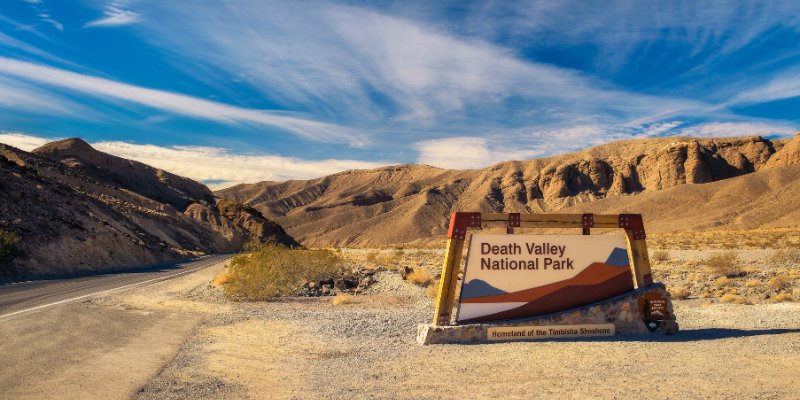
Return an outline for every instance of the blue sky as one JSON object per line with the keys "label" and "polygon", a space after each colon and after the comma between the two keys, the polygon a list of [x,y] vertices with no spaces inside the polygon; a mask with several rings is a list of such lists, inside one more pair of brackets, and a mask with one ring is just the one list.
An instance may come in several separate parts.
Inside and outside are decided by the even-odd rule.
{"label": "blue sky", "polygon": [[773,137],[791,136],[800,126],[800,5],[797,1],[749,2],[720,1],[618,2],[608,1],[352,2],[195,1],[5,0],[0,3],[0,141],[28,149],[51,139],[81,136],[103,151],[140,160],[221,187],[234,183],[314,177],[342,170],[400,163],[423,163],[448,168],[478,168],[509,159],[526,159],[572,151],[620,139],[676,135],[707,137],[758,135]]}

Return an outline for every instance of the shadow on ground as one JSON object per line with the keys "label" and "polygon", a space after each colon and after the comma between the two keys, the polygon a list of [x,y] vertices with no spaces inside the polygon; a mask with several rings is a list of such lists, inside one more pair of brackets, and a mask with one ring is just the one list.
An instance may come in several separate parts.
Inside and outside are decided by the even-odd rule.
{"label": "shadow on ground", "polygon": [[550,341],[579,342],[595,342],[599,341],[606,342],[687,342],[717,340],[758,336],[800,333],[800,328],[794,329],[785,329],[781,328],[767,329],[748,329],[726,328],[703,328],[699,329],[683,329],[672,335],[656,334],[624,335],[609,337],[577,338],[554,339]]}

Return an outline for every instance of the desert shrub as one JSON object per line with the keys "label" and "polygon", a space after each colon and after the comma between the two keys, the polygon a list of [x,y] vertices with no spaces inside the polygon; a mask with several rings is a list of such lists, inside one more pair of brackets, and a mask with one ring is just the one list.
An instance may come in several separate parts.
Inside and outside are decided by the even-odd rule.
{"label": "desert shrub", "polygon": [[23,255],[22,251],[17,246],[21,240],[21,237],[13,233],[0,228],[0,275],[11,273],[11,262],[16,258]]}
{"label": "desert shrub", "polygon": [[673,287],[669,289],[672,298],[680,300],[684,300],[688,298],[690,295],[690,291],[683,287],[678,287],[680,286],[676,287]]}
{"label": "desert shrub", "polygon": [[719,278],[714,281],[714,285],[718,288],[724,288],[730,285],[730,279],[724,276]]}
{"label": "desert shrub", "polygon": [[657,263],[665,263],[669,261],[670,260],[670,256],[668,251],[664,250],[655,250],[650,257],[651,260]]}
{"label": "desert shrub", "polygon": [[212,285],[215,286],[220,286],[224,285],[229,282],[229,276],[227,270],[225,270],[216,276],[212,281]]}
{"label": "desert shrub", "polygon": [[365,257],[365,261],[369,263],[376,263],[378,260],[378,253],[374,251],[370,251]]}
{"label": "desert shrub", "polygon": [[407,281],[411,283],[419,286],[426,287],[433,282],[433,276],[425,269],[414,269],[407,277]]}
{"label": "desert shrub", "polygon": [[720,298],[720,302],[732,303],[737,304],[752,304],[744,297],[739,295],[733,294],[726,294]]}
{"label": "desert shrub", "polygon": [[795,300],[793,295],[786,293],[779,293],[774,297],[775,301],[781,302],[786,301],[786,302],[790,302]]}
{"label": "desert shrub", "polygon": [[777,275],[768,281],[768,285],[772,290],[777,291],[782,291],[791,288],[792,285],[790,279],[783,275]]}
{"label": "desert shrub", "polygon": [[748,287],[758,287],[762,285],[762,282],[758,280],[751,280],[747,282],[746,282],[745,286]]}
{"label": "desert shrub", "polygon": [[224,294],[232,299],[242,301],[256,301],[294,295],[302,284],[309,281],[317,281],[340,278],[347,273],[345,264],[339,255],[329,250],[316,250],[292,249],[272,244],[262,244],[253,248],[251,253],[235,257],[228,268],[228,280],[224,286]]}
{"label": "desert shrub", "polygon": [[354,304],[358,301],[357,300],[356,296],[348,295],[338,295],[334,297],[333,296],[332,304],[335,305],[339,305]]}
{"label": "desert shrub", "polygon": [[440,286],[440,281],[439,283],[438,281],[433,284],[429,285],[426,289],[425,293],[426,297],[435,299],[438,295],[439,290]]}
{"label": "desert shrub", "polygon": [[770,261],[775,264],[800,264],[800,249],[782,249],[773,253],[771,257],[770,256]]}
{"label": "desert shrub", "polygon": [[705,260],[705,265],[715,273],[721,276],[732,278],[742,276],[744,272],[739,265],[739,259],[737,253],[733,251],[725,251],[725,252],[714,254]]}

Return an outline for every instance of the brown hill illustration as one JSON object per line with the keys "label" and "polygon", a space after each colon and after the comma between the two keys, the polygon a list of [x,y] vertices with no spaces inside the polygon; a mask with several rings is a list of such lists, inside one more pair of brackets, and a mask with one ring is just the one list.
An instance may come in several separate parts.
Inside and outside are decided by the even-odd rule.
{"label": "brown hill illustration", "polygon": [[604,263],[595,262],[572,278],[537,287],[515,292],[495,295],[475,297],[460,300],[463,303],[487,303],[510,302],[530,302],[564,288],[568,286],[593,286],[601,283],[621,275],[626,275],[629,279],[629,290],[633,290],[633,284],[631,271],[629,266],[623,267],[612,266]]}
{"label": "brown hill illustration", "polygon": [[249,241],[273,239],[289,245],[297,244],[279,225],[265,218],[254,209],[228,200],[219,200],[202,184],[146,165],[101,153],[79,139],[70,139],[46,145],[29,153],[0,143],[0,229],[21,238],[18,246],[25,254],[0,270],[0,276],[39,275],[59,274],[156,263],[207,253],[236,251]]}
{"label": "brown hill illustration", "polygon": [[594,263],[573,278],[543,286],[522,291],[501,295],[480,297],[462,300],[465,303],[527,302],[526,304],[516,308],[481,317],[466,319],[460,322],[486,321],[515,319],[551,313],[594,303],[633,290],[632,274],[629,268],[610,266],[603,263]]}
{"label": "brown hill illustration", "polygon": [[[574,153],[534,160],[505,162],[480,170],[449,170],[417,165],[402,165],[369,170],[349,171],[306,181],[269,182],[236,186],[217,192],[219,196],[248,204],[280,223],[295,237],[306,245],[353,245],[366,246],[399,243],[423,243],[439,239],[445,234],[449,213],[456,210],[476,210],[488,212],[548,212],[579,209],[594,212],[614,208],[629,212],[643,212],[650,230],[671,230],[670,220],[677,207],[684,206],[680,217],[686,216],[680,229],[699,227],[691,220],[695,210],[685,208],[695,196],[713,197],[715,191],[724,191],[729,185],[742,187],[742,179],[763,185],[763,190],[740,191],[738,198],[717,206],[715,214],[752,210],[751,203],[767,202],[776,195],[786,202],[782,208],[784,216],[763,215],[763,219],[751,219],[750,224],[775,226],[800,219],[800,196],[785,196],[787,190],[796,193],[796,189],[779,188],[769,182],[797,183],[795,172],[778,171],[795,165],[794,149],[800,146],[800,139],[774,141],[759,137],[724,139],[694,139],[681,137],[620,141]],[[659,201],[670,214],[640,210],[633,201],[646,194]],[[729,217],[715,227],[738,227],[738,223]],[[606,199],[608,204],[594,211],[595,201]],[[768,163],[774,155],[787,161]]]}

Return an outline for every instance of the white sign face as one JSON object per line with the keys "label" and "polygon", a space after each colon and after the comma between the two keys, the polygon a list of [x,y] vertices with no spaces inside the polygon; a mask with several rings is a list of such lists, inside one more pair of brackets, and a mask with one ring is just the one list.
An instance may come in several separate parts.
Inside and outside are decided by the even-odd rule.
{"label": "white sign face", "polygon": [[585,324],[583,325],[566,325],[542,326],[493,327],[487,329],[487,340],[493,341],[528,339],[549,339],[583,337],[612,336],[615,334],[615,324]]}
{"label": "white sign face", "polygon": [[470,242],[457,316],[457,322],[477,322],[516,319],[551,313],[593,303],[633,290],[633,282],[625,237],[620,235],[524,235],[502,234],[473,234]]}

